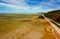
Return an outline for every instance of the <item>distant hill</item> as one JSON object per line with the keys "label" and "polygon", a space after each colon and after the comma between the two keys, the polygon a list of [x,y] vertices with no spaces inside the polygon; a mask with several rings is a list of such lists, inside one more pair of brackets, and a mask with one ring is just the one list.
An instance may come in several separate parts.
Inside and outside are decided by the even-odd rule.
{"label": "distant hill", "polygon": [[55,21],[60,23],[60,10],[54,10],[56,11],[51,11],[47,13],[45,13],[45,16]]}

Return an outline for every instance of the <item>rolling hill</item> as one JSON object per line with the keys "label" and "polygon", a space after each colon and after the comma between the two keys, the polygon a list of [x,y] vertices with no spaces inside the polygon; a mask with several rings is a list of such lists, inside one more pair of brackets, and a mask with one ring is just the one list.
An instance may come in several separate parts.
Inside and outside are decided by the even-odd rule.
{"label": "rolling hill", "polygon": [[45,13],[45,16],[59,23],[60,23],[60,10],[54,10],[56,11],[51,11],[47,13]]}

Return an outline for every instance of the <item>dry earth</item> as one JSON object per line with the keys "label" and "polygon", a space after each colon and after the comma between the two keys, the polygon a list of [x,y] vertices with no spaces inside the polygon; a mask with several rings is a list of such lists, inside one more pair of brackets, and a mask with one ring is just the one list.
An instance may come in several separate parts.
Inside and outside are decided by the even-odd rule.
{"label": "dry earth", "polygon": [[54,34],[56,33],[55,32],[54,28],[52,28],[50,24],[44,19],[33,19],[27,23],[23,26],[20,27],[16,30],[10,32],[3,35],[3,33],[0,37],[0,39],[60,39],[56,37],[58,36]]}
{"label": "dry earth", "polygon": [[44,29],[40,22],[38,21],[40,20],[34,19],[36,20],[32,20],[24,25],[25,26],[22,26],[16,30],[10,32],[5,34],[2,34],[0,37],[0,39],[41,39],[43,37],[43,33]]}

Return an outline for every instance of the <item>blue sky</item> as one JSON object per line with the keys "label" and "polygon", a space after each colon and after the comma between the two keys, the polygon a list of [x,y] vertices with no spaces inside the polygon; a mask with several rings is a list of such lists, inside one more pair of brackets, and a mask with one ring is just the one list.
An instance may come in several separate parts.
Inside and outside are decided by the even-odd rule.
{"label": "blue sky", "polygon": [[0,13],[35,13],[42,12],[46,12],[54,10],[58,10],[59,9],[60,11],[60,0],[0,0]]}

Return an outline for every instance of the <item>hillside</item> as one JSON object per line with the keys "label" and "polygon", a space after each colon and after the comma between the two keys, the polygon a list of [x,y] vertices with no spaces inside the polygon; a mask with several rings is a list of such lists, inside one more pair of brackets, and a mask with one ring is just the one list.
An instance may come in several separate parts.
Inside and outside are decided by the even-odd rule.
{"label": "hillside", "polygon": [[51,11],[47,13],[45,13],[45,16],[59,23],[60,23],[60,10],[54,10],[56,11]]}

